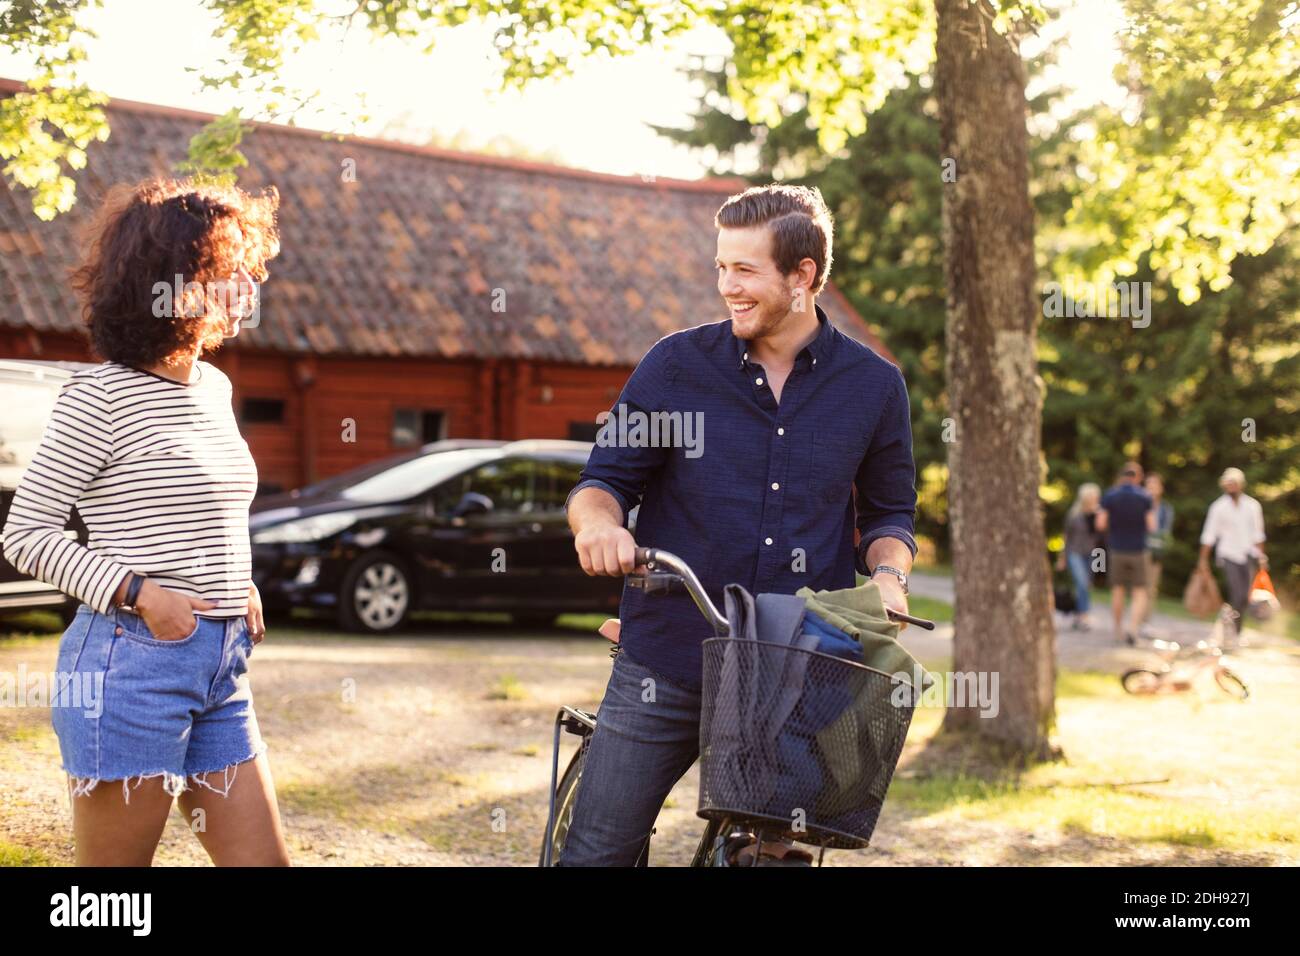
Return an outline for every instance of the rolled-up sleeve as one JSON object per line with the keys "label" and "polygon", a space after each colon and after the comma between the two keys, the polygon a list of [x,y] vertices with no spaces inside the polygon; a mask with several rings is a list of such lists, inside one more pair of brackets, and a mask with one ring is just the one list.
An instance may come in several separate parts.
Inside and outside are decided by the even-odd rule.
{"label": "rolled-up sleeve", "polygon": [[634,415],[648,415],[664,407],[665,389],[670,378],[672,336],[660,340],[647,352],[630,376],[599,434],[578,482],[566,498],[565,512],[576,493],[586,487],[598,487],[613,496],[623,510],[623,526],[627,526],[629,513],[639,505],[648,481],[660,470],[667,459],[670,449],[664,446],[628,445],[620,442],[620,422]]}
{"label": "rolled-up sleeve", "polygon": [[910,422],[910,403],[902,373],[895,369],[895,384],[877,425],[870,445],[855,478],[857,509],[856,522],[860,537],[856,558],[857,570],[864,575],[870,573],[866,563],[866,553],[872,542],[883,537],[892,537],[904,542],[915,558],[917,550],[914,534],[914,520],[916,505],[915,473]]}

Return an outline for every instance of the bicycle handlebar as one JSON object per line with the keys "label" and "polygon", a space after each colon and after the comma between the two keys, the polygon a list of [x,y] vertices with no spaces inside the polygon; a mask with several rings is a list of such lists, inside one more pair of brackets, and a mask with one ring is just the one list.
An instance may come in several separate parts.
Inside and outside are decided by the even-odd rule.
{"label": "bicycle handlebar", "polygon": [[[634,563],[639,567],[644,566],[650,571],[657,571],[662,568],[682,579],[692,598],[720,636],[727,636],[730,632],[729,623],[713,604],[692,569],[680,558],[668,552],[648,547],[636,547]],[[887,607],[887,615],[893,620],[906,622],[928,630],[935,630],[935,622],[903,613]]]}

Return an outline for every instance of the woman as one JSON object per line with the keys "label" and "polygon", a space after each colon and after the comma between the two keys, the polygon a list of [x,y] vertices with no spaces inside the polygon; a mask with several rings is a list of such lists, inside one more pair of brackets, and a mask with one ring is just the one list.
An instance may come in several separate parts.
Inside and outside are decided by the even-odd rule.
{"label": "woman", "polygon": [[1076,630],[1089,630],[1088,613],[1090,609],[1091,563],[1093,552],[1099,545],[1098,535],[1095,529],[1096,516],[1099,509],[1101,493],[1099,485],[1092,483],[1085,483],[1078,488],[1076,499],[1067,514],[1065,525],[1065,546],[1057,565],[1058,570],[1063,570],[1067,564],[1073,581],[1075,593],[1075,607],[1072,627]]}
{"label": "woman", "polygon": [[[150,865],[174,798],[216,865],[288,865],[276,799],[248,683],[247,658],[264,634],[261,600],[252,582],[247,510],[256,490],[257,469],[233,417],[231,381],[201,356],[239,333],[241,322],[255,313],[257,286],[279,249],[276,190],[255,198],[233,188],[156,180],[112,189],[92,224],[87,258],[73,276],[93,348],[106,362],[73,375],[63,386],[38,450],[16,491],[4,532],[4,555],[21,570],[83,601],[60,643],[52,718],[70,788],[77,865]],[[89,530],[89,547],[63,535],[64,525],[74,504]],[[98,688],[92,708],[83,688]]]}

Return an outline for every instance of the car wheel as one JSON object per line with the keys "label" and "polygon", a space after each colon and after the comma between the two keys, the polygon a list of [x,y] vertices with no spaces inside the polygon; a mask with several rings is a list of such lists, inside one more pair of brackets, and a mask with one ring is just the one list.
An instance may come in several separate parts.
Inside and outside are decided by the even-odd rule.
{"label": "car wheel", "polygon": [[413,603],[414,595],[411,576],[404,562],[394,555],[383,552],[376,552],[365,555],[356,561],[346,574],[340,592],[338,614],[339,626],[346,630],[373,633],[387,633],[397,630],[405,622]]}

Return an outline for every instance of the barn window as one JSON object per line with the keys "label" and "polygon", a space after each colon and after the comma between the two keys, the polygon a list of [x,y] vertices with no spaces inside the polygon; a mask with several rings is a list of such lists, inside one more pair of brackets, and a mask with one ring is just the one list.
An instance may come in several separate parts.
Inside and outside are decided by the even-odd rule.
{"label": "barn window", "polygon": [[601,426],[595,422],[571,421],[568,428],[568,440],[595,442]]}
{"label": "barn window", "polygon": [[281,424],[284,420],[284,401],[280,399],[248,397],[243,399],[242,404],[241,418],[243,424]]}
{"label": "barn window", "polygon": [[408,447],[421,445],[440,440],[445,437],[445,413],[440,410],[399,408],[395,410],[392,434],[392,444],[396,447]]}

